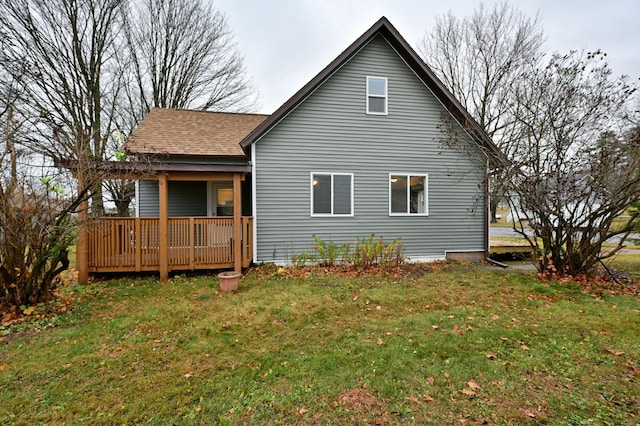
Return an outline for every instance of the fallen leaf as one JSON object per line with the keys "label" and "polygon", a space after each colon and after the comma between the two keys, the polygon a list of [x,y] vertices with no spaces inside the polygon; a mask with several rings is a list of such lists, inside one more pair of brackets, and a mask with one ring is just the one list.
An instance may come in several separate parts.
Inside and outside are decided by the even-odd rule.
{"label": "fallen leaf", "polygon": [[306,408],[302,407],[297,410],[298,414],[302,414],[301,415],[306,413],[309,411]]}
{"label": "fallen leaf", "polygon": [[434,398],[430,396],[426,395],[424,395],[423,399],[426,401],[430,402],[434,400]]}
{"label": "fallen leaf", "polygon": [[522,350],[528,351],[530,350],[528,346],[524,344],[522,344],[521,347]]}
{"label": "fallen leaf", "polygon": [[6,364],[1,364],[0,367],[0,371],[5,371],[3,370],[7,369],[8,365],[5,363]]}
{"label": "fallen leaf", "polygon": [[492,320],[498,320],[500,317],[499,316],[494,314],[493,316],[492,314]]}
{"label": "fallen leaf", "polygon": [[414,397],[405,397],[406,400],[416,403],[420,403],[420,400],[418,398]]}
{"label": "fallen leaf", "polygon": [[427,378],[426,381],[428,385],[433,385],[435,380],[434,379],[434,378],[430,376],[430,377]]}
{"label": "fallen leaf", "polygon": [[475,394],[477,393],[470,389],[464,389],[460,392],[463,393],[465,395],[470,396],[477,395]]}
{"label": "fallen leaf", "polygon": [[476,390],[480,388],[480,387],[477,383],[473,381],[469,381],[467,384],[470,388]]}
{"label": "fallen leaf", "polygon": [[432,329],[435,330],[439,329],[439,326],[435,325],[432,325]]}
{"label": "fallen leaf", "polygon": [[487,353],[487,358],[491,360],[495,360],[497,357],[498,356],[494,353],[491,352]]}
{"label": "fallen leaf", "polygon": [[185,379],[188,380],[192,377],[192,373],[188,373],[184,375]]}
{"label": "fallen leaf", "polygon": [[607,349],[606,351],[616,356],[620,356],[624,354],[624,352],[610,349]]}
{"label": "fallen leaf", "polygon": [[531,410],[523,409],[525,415],[531,418],[535,418],[536,417],[536,413]]}
{"label": "fallen leaf", "polygon": [[385,342],[380,338],[378,338],[377,341],[377,345],[381,345]]}

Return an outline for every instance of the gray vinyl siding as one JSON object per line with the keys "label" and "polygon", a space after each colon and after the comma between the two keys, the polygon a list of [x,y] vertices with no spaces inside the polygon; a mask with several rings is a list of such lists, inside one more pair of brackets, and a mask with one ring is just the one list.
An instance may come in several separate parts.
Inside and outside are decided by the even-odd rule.
{"label": "gray vinyl siding", "polygon": [[[442,258],[448,251],[482,251],[484,247],[484,200],[482,189],[485,159],[480,152],[473,162],[467,154],[441,147],[442,115],[446,110],[382,37],[378,36],[358,53],[285,118],[255,143],[257,261],[290,261],[293,255],[304,252],[313,253],[313,235],[338,243],[351,242],[374,233],[388,241],[398,238],[403,242],[407,256],[415,258]],[[354,217],[310,217],[310,172],[321,173],[353,173]],[[389,216],[389,173],[428,174],[428,216]],[[366,115],[366,76],[388,77],[388,115]]]}
{"label": "gray vinyl siding", "polygon": [[[207,186],[206,182],[197,182],[169,181],[168,185],[169,201],[169,216],[207,216]],[[140,181],[138,199],[140,217],[159,217],[159,202],[158,181]]]}

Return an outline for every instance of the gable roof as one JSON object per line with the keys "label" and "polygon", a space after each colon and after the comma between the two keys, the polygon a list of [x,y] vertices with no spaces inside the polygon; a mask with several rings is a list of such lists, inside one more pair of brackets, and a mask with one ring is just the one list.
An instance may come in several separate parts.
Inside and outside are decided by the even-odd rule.
{"label": "gable roof", "polygon": [[347,62],[378,34],[382,35],[408,65],[471,136],[501,162],[507,161],[504,155],[470,114],[450,92],[394,27],[386,17],[383,17],[368,30],[270,116],[243,138],[240,144],[246,152],[251,144],[255,142],[285,117],[310,95],[326,80]]}
{"label": "gable roof", "polygon": [[142,121],[127,140],[124,147],[127,153],[135,154],[176,155],[184,156],[197,155],[202,156],[245,157],[245,154],[238,143],[266,119],[267,115],[230,113],[171,109],[153,108]]}

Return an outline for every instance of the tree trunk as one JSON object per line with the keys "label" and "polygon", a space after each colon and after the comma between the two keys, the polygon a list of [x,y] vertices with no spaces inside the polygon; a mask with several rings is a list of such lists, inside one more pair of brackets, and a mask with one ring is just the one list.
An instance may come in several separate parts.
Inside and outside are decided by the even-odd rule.
{"label": "tree trunk", "polygon": [[102,182],[100,180],[95,186],[92,191],[91,196],[91,216],[96,217],[104,216],[105,214],[103,198]]}

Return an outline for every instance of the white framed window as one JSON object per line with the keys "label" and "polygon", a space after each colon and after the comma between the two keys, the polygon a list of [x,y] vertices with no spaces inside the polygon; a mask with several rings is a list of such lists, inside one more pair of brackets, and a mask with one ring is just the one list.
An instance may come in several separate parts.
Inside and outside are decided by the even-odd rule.
{"label": "white framed window", "polygon": [[353,216],[353,173],[337,173],[311,172],[310,177],[311,207],[311,216]]}
{"label": "white framed window", "polygon": [[366,76],[366,113],[374,115],[388,115],[388,79],[384,77]]}
{"label": "white framed window", "polygon": [[411,215],[428,216],[428,174],[406,173],[389,173],[389,215],[394,216]]}

